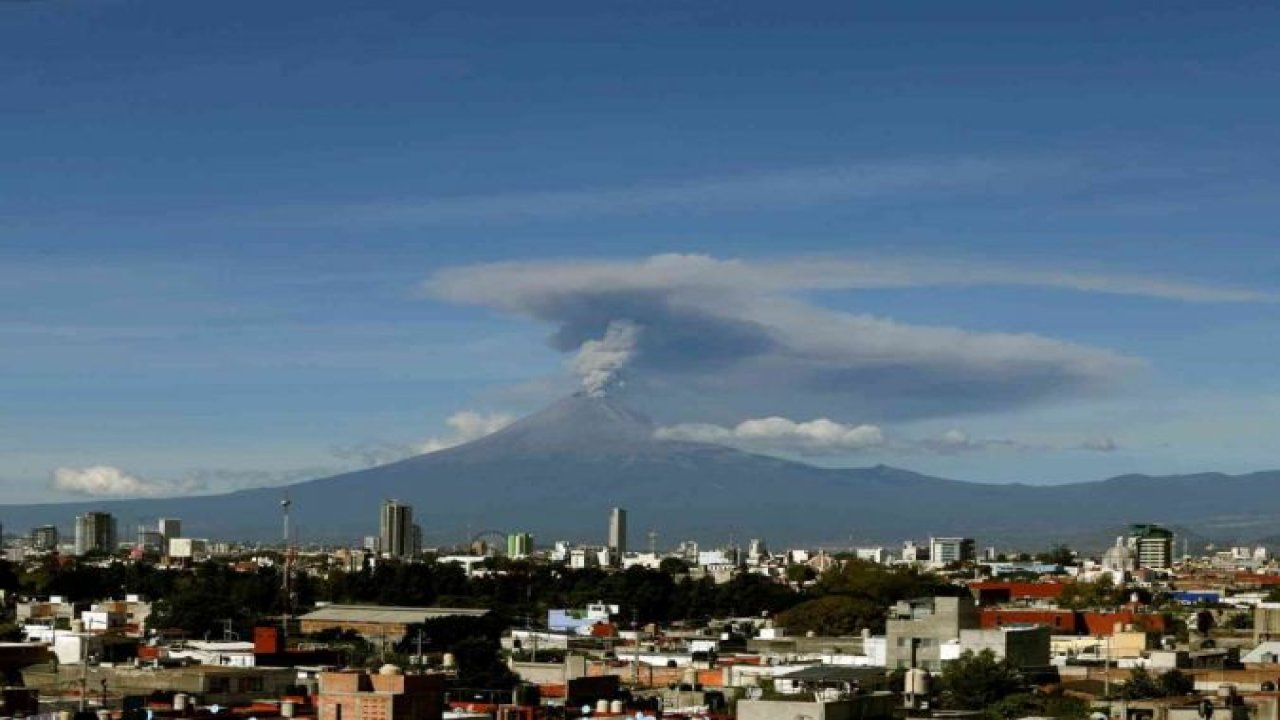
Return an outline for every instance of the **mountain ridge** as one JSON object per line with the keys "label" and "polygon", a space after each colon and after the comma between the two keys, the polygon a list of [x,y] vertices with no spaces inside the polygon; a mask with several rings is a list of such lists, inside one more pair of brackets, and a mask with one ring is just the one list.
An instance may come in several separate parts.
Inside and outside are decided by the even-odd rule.
{"label": "mountain ridge", "polygon": [[827,468],[712,444],[655,439],[653,421],[611,399],[576,394],[477,441],[383,465],[276,487],[192,497],[0,506],[0,520],[9,528],[47,524],[68,528],[75,513],[98,508],[117,513],[122,531],[134,522],[164,516],[182,517],[190,536],[254,540],[278,539],[280,523],[278,501],[287,488],[302,540],[351,542],[376,532],[378,502],[391,497],[412,504],[429,546],[458,544],[480,530],[532,531],[543,544],[560,539],[601,542],[610,506],[628,508],[635,538],[653,528],[668,545],[687,538],[716,544],[760,536],[773,543],[880,543],[954,533],[978,537],[979,542],[1020,543],[1033,548],[1067,541],[1078,547],[1105,546],[1126,523],[1147,521],[1187,527],[1219,541],[1245,541],[1271,536],[1280,514],[1280,470],[1232,476],[1212,472],[1170,476],[1128,474],[1096,481],[1047,486],[975,483],[932,476],[886,465],[859,468]]}

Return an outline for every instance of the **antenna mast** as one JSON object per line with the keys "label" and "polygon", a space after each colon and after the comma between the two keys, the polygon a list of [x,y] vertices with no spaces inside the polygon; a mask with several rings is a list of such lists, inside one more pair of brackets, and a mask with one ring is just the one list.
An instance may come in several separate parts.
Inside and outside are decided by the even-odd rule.
{"label": "antenna mast", "polygon": [[292,603],[292,585],[291,580],[293,560],[293,549],[291,544],[290,527],[290,515],[291,501],[286,490],[280,504],[282,513],[283,527],[282,619],[282,637],[281,650],[286,651],[288,642],[290,614]]}

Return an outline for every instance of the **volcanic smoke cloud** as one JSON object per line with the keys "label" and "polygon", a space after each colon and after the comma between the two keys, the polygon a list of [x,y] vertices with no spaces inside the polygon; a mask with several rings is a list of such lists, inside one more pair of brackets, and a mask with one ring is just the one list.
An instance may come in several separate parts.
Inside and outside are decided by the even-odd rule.
{"label": "volcanic smoke cloud", "polygon": [[572,368],[581,379],[585,392],[591,397],[604,397],[610,388],[621,383],[620,372],[629,362],[635,350],[640,328],[626,319],[610,321],[602,340],[585,340],[572,363]]}
{"label": "volcanic smoke cloud", "polygon": [[[902,324],[887,318],[830,309],[811,302],[802,293],[873,287],[1011,283],[1036,284],[1015,273],[942,273],[936,266],[916,273],[910,266],[881,267],[849,261],[777,260],[753,263],[684,255],[664,255],[641,260],[504,263],[455,268],[437,274],[425,283],[429,293],[446,300],[488,307],[554,325],[551,346],[574,357],[571,364],[588,393],[624,392],[629,402],[659,418],[675,416],[682,422],[738,423],[744,417],[838,418],[874,422],[1008,409],[1111,389],[1145,367],[1142,361],[1106,350],[1025,333],[970,332],[959,328]],[[1043,282],[1089,292],[1125,292],[1119,279],[1091,279],[1092,290],[1076,278],[1054,277]],[[1137,285],[1130,293],[1159,297],[1194,297],[1193,288]],[[625,374],[625,390],[617,385]]]}

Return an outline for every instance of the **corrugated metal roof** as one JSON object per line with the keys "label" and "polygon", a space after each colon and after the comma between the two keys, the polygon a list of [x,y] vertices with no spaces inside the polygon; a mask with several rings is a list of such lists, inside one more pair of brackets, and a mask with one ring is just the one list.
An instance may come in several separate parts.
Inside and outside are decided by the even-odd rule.
{"label": "corrugated metal roof", "polygon": [[400,624],[418,623],[428,619],[455,616],[479,617],[489,613],[488,609],[464,608],[384,606],[363,605],[329,605],[299,617],[303,621],[346,622]]}

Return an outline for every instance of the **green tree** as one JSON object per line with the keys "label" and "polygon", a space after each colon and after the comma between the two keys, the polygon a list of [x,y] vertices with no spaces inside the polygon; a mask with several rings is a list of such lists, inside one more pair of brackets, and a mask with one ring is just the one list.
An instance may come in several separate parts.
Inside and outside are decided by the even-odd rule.
{"label": "green tree", "polygon": [[1054,564],[1064,566],[1075,565],[1075,554],[1066,544],[1055,544],[1050,550],[1040,553],[1036,556],[1037,561],[1048,564]]}
{"label": "green tree", "polygon": [[1016,693],[1007,697],[988,708],[986,715],[994,720],[998,719],[1024,717],[1049,717],[1064,720],[1083,720],[1089,716],[1091,711],[1089,703],[1081,698],[1064,694],[1060,690],[1053,692]]}
{"label": "green tree", "polygon": [[1143,668],[1133,668],[1127,681],[1119,691],[1122,698],[1131,700],[1182,696],[1194,692],[1194,679],[1178,670],[1173,669],[1155,676]]}
{"label": "green tree", "polygon": [[811,566],[803,564],[792,564],[787,566],[785,572],[785,576],[788,582],[795,583],[804,583],[817,578],[817,573]]}
{"label": "green tree", "polygon": [[1163,690],[1155,677],[1144,668],[1135,668],[1130,671],[1129,677],[1120,689],[1120,696],[1124,699],[1131,700],[1157,698],[1164,696]]}
{"label": "green tree", "polygon": [[680,558],[676,557],[666,557],[661,562],[659,566],[659,570],[666,574],[674,576],[687,574],[689,570],[689,566],[687,562]]}
{"label": "green tree", "polygon": [[943,666],[939,679],[939,686],[944,704],[951,709],[982,710],[990,707],[1021,690],[1024,686],[1022,679],[1014,666],[1007,661],[998,659],[991,650],[984,650],[976,654],[968,650],[959,658]]}
{"label": "green tree", "polygon": [[1115,606],[1123,601],[1124,589],[1115,587],[1109,576],[1104,576],[1094,582],[1075,582],[1067,583],[1059,600],[1059,605],[1064,608],[1071,609],[1079,609]]}
{"label": "green tree", "polygon": [[457,673],[456,683],[458,687],[472,689],[497,689],[508,690],[518,681],[518,677],[512,673],[502,661],[499,651],[500,647],[497,641],[482,637],[468,637],[456,643],[451,650],[455,657],[457,665]]}
{"label": "green tree", "polygon": [[232,630],[246,638],[251,627],[271,616],[279,616],[283,608],[280,573],[274,568],[262,568],[252,572],[238,572],[222,564],[208,562],[179,577],[170,589],[158,596],[149,624],[155,628],[181,630],[195,637],[220,636],[229,620]]}
{"label": "green tree", "polygon": [[849,635],[854,634],[880,620],[883,616],[882,609],[867,599],[840,595],[829,595],[804,602],[782,613],[777,621],[791,633],[801,634],[812,632],[818,635]]}
{"label": "green tree", "polygon": [[458,687],[472,689],[509,689],[516,680],[502,661],[500,653],[500,637],[508,623],[506,619],[493,613],[480,617],[453,616],[437,618],[409,626],[402,641],[395,649],[399,654],[408,655],[416,653],[420,636],[424,651],[448,652],[454,655],[458,672],[456,683]]}
{"label": "green tree", "polygon": [[1247,612],[1240,612],[1227,616],[1224,621],[1222,626],[1227,629],[1234,630],[1248,630],[1253,629],[1254,625],[1253,613]]}
{"label": "green tree", "polygon": [[1170,697],[1185,696],[1193,693],[1195,689],[1194,678],[1176,669],[1170,669],[1157,677],[1157,682],[1163,697]]}
{"label": "green tree", "polygon": [[[854,611],[859,615],[858,626],[870,629],[874,632],[883,632],[889,608],[897,602],[915,597],[956,595],[966,591],[933,574],[921,572],[914,568],[888,567],[865,561],[851,559],[821,575],[813,592],[819,596],[842,596],[855,602],[838,605],[833,603],[818,607],[827,611],[839,607]],[[790,619],[805,622],[800,613],[789,613]]]}

